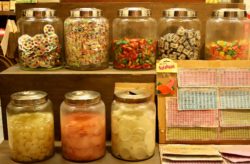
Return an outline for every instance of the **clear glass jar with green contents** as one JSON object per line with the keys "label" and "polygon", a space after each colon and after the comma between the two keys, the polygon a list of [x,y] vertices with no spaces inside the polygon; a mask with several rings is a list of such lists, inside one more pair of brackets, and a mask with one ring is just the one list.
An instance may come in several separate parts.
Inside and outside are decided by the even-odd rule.
{"label": "clear glass jar with green contents", "polygon": [[206,37],[205,58],[208,60],[248,60],[250,53],[250,33],[249,31],[250,21],[247,17],[247,11],[235,8],[224,8],[226,9],[221,9],[214,11],[212,17],[207,21],[206,30]]}
{"label": "clear glass jar with green contents", "polygon": [[20,31],[20,35],[18,39],[19,61],[21,68],[27,70],[48,70],[61,68],[63,65],[62,41],[63,33],[63,22],[59,18],[55,16],[55,10],[47,8],[31,8],[23,11],[23,16],[19,19],[17,23],[19,31]]}
{"label": "clear glass jar with green contents", "polygon": [[106,147],[105,143],[106,139],[106,131],[105,110],[105,106],[101,98],[100,93],[93,91],[89,91],[84,90],[80,91],[75,91],[65,94],[65,99],[61,105],[61,131],[62,151],[63,157],[71,161],[80,162],[86,162],[96,160],[102,158],[105,154]]}
{"label": "clear glass jar with green contents", "polygon": [[109,47],[109,23],[107,19],[102,16],[102,12],[100,9],[92,8],[81,8],[77,9],[71,10],[71,16],[65,20],[64,25],[65,51],[66,49],[66,64],[67,68],[77,70],[93,70],[104,69],[108,67],[109,61],[108,49]]}
{"label": "clear glass jar with green contents", "polygon": [[8,137],[11,157],[14,161],[24,163],[31,163],[45,160],[52,156],[54,152],[54,121],[53,114],[52,105],[51,101],[47,97],[47,93],[40,91],[26,91],[22,92],[18,92],[11,95],[11,100],[7,107],[7,115],[8,133]]}
{"label": "clear glass jar with green contents", "polygon": [[147,159],[153,156],[155,151],[155,137],[156,115],[156,109],[155,105],[151,100],[151,95],[147,93],[135,90],[133,91],[124,91],[115,93],[115,99],[112,104],[111,121],[111,132],[112,152],[115,157],[125,160],[132,161],[138,161]]}
{"label": "clear glass jar with green contents", "polygon": [[157,34],[157,23],[155,19],[151,17],[151,11],[148,9],[140,7],[133,7],[129,8],[124,8],[119,10],[119,17],[113,20],[113,46],[114,60],[113,64],[114,68],[118,69],[135,70],[146,70],[155,68],[156,56]]}

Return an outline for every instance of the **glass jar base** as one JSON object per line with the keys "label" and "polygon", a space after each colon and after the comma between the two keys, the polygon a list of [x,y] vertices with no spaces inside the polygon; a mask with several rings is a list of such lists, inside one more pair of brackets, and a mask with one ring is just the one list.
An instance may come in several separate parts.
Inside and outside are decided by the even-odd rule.
{"label": "glass jar base", "polygon": [[44,68],[40,67],[38,68],[32,68],[28,67],[20,66],[20,69],[27,71],[49,71],[58,70],[63,68],[63,66],[59,66],[50,68]]}
{"label": "glass jar base", "polygon": [[68,158],[63,155],[62,155],[65,160],[77,163],[87,162],[91,162],[96,161],[102,159],[105,155],[107,153],[104,153],[104,155],[92,160],[73,160]]}
{"label": "glass jar base", "polygon": [[112,153],[112,156],[120,160],[131,162],[145,161],[151,159],[155,154],[155,152],[150,156],[144,159],[135,159],[131,160],[120,158],[122,157],[116,156],[112,151],[111,155]]}
{"label": "glass jar base", "polygon": [[11,160],[18,163],[29,163],[40,162],[48,160],[54,156],[55,152],[52,153],[52,154],[48,156],[41,160],[38,160],[26,161],[17,160],[11,157]]}
{"label": "glass jar base", "polygon": [[132,71],[141,71],[154,70],[155,68],[156,67],[149,68],[145,69],[147,68],[134,69],[128,68],[118,68],[114,66],[113,68],[117,70],[121,70]]}
{"label": "glass jar base", "polygon": [[104,63],[100,64],[96,65],[97,64],[90,65],[74,66],[70,65],[66,65],[65,69],[66,68],[71,70],[82,71],[87,71],[102,70],[107,69],[109,65],[107,64],[109,63]]}

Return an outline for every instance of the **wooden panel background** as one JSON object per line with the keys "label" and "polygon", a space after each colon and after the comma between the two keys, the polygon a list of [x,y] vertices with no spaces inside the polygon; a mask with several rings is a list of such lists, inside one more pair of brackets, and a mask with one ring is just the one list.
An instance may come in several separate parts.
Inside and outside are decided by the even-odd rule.
{"label": "wooden panel background", "polygon": [[[202,43],[203,47],[202,48],[202,52],[204,52],[204,47],[205,27],[207,19],[210,18],[211,15],[213,11],[220,8],[233,7],[245,8],[245,4],[216,4],[194,3],[187,3],[177,2],[179,1],[171,3],[163,2],[130,2],[92,2],[70,3],[52,3],[30,4],[17,4],[16,8],[17,20],[22,14],[22,10],[25,9],[35,7],[45,7],[52,8],[56,10],[57,10],[57,16],[63,19],[64,20],[68,17],[71,9],[83,7],[93,7],[98,8],[103,10],[103,16],[109,19],[110,25],[112,24],[113,19],[117,17],[117,13],[118,9],[126,7],[145,7],[151,9],[152,13],[152,17],[156,18],[157,20],[162,16],[162,12],[164,9],[173,8],[179,7],[190,8],[198,12],[198,16],[200,19],[202,23]],[[111,32],[110,34],[110,41],[111,39]],[[112,31],[112,29],[109,30]]]}

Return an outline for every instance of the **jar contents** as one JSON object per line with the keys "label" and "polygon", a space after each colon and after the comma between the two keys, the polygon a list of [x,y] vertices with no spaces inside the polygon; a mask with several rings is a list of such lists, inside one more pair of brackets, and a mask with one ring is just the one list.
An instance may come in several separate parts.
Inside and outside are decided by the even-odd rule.
{"label": "jar contents", "polygon": [[95,20],[91,19],[87,20],[88,19],[78,19],[77,21],[73,19],[67,19],[65,22],[65,39],[66,57],[67,65],[71,68],[80,68],[86,66],[93,65],[97,65],[96,67],[100,66],[104,64],[104,67],[108,66],[108,57],[109,35],[109,25],[106,19]]}
{"label": "jar contents", "polygon": [[185,29],[183,26],[179,27],[176,33],[168,33],[162,37],[160,39],[158,44],[159,50],[159,54],[158,58],[161,59],[165,58],[169,58],[173,60],[195,60],[199,59],[199,55],[201,43],[201,33],[199,30],[189,29]]}
{"label": "jar contents", "polygon": [[14,161],[23,162],[29,162],[40,161],[49,157],[53,155],[54,149],[54,124],[53,117],[52,113],[21,113],[16,115],[10,115],[8,118],[8,127],[9,141],[11,149],[11,157]]}
{"label": "jar contents", "polygon": [[248,59],[248,55],[249,47],[250,45],[248,41],[244,40],[237,40],[230,42],[219,40],[217,41],[212,43],[206,47],[208,52],[210,55],[211,56],[207,59],[214,60],[238,60],[242,59],[244,60]]}
{"label": "jar contents", "polygon": [[116,106],[115,108],[120,108],[113,111],[112,116],[112,151],[115,156],[122,159],[135,161],[137,160],[141,160],[149,158],[154,154],[155,146],[155,114],[153,110],[149,110],[145,104],[138,109],[138,104],[128,104],[121,107]]}
{"label": "jar contents", "polygon": [[63,115],[61,123],[62,123],[61,128],[62,151],[65,158],[74,161],[89,161],[98,159],[105,155],[105,136],[106,138],[105,129],[105,116],[97,113],[85,112],[76,112],[74,113],[67,113],[67,115]]}
{"label": "jar contents", "polygon": [[21,64],[25,67],[32,68],[49,68],[56,67],[61,65],[61,47],[59,41],[58,35],[55,32],[55,30],[53,26],[49,24],[48,24],[44,26],[43,30],[44,34],[36,34],[36,35],[32,37],[26,34],[23,35],[19,37],[18,41],[18,45],[20,53],[20,60]]}
{"label": "jar contents", "polygon": [[129,69],[133,70],[148,69],[153,69],[155,66],[156,43],[157,42],[150,39],[141,39],[137,38],[133,39],[124,38],[126,39],[119,40],[115,40],[113,45],[115,55],[114,62],[114,68],[121,69]]}

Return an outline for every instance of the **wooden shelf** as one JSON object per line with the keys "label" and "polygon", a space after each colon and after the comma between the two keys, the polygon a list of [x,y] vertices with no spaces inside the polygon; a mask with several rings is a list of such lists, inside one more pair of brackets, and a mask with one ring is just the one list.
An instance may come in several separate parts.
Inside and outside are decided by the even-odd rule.
{"label": "wooden shelf", "polygon": [[25,71],[20,69],[18,64],[16,65],[11,67],[7,69],[0,73],[0,74],[19,75],[17,74],[30,75],[49,75],[53,74],[60,75],[155,75],[156,73],[156,71],[155,70],[137,71],[119,70],[114,69],[111,67],[108,68],[103,70],[91,71],[77,71],[65,69],[52,70],[48,71]]}
{"label": "wooden shelf", "polygon": [[0,11],[0,16],[15,16],[17,14],[13,11]]}
{"label": "wooden shelf", "polygon": [[[110,143],[107,143],[107,148],[106,155],[102,158],[96,161],[90,162],[85,163],[88,164],[86,163],[96,164],[130,164],[128,163],[134,164],[135,162],[130,162],[119,160],[112,156],[111,151]],[[41,164],[54,164],[58,163],[69,164],[73,164],[71,163],[73,162],[67,161],[62,157],[60,148],[60,144],[58,141],[56,144],[56,150],[55,155],[51,158],[45,161],[41,162],[38,163]],[[5,141],[1,144],[0,145],[0,160],[2,164],[13,164],[16,163],[12,161],[9,156],[10,152],[7,141]],[[135,163],[138,164],[160,164],[160,156],[159,152],[158,145],[157,145],[154,156],[148,160],[137,162]]]}

